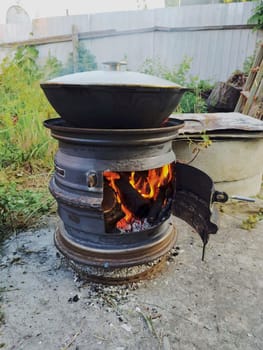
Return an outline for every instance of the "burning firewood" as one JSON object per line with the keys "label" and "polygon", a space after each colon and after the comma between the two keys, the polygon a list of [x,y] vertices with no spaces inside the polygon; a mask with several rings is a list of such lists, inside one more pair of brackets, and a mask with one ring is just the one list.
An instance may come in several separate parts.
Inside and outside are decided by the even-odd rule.
{"label": "burning firewood", "polygon": [[156,222],[159,216],[161,210],[164,204],[164,203],[166,196],[166,188],[163,186],[159,188],[159,192],[156,201],[154,201],[150,210],[147,217],[149,223],[153,223],[152,224]]}
{"label": "burning firewood", "polygon": [[116,196],[113,190],[106,181],[105,183],[104,181],[104,198],[102,204],[102,209],[103,207],[105,226],[106,232],[113,232],[117,231],[116,226],[117,222],[122,219],[125,215],[122,210],[121,207],[120,203],[117,202]]}
{"label": "burning firewood", "polygon": [[117,187],[118,187],[121,200],[121,202],[129,211],[133,213],[135,217],[140,218],[146,217],[148,212],[150,208],[150,204],[151,204],[150,200],[143,197],[141,195],[137,190],[133,188],[129,182],[128,178],[123,176],[119,178],[121,179],[115,180],[115,182]]}

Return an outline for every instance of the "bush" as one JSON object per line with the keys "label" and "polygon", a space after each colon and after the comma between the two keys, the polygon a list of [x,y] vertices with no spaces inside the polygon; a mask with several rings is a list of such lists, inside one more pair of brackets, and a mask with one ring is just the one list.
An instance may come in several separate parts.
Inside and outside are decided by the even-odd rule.
{"label": "bush", "polygon": [[257,6],[253,9],[253,13],[251,17],[248,20],[248,24],[254,24],[254,30],[259,30],[263,29],[263,1],[261,0],[259,0]]}
{"label": "bush", "polygon": [[174,82],[182,86],[187,87],[191,89],[191,91],[185,93],[182,98],[179,105],[176,110],[176,112],[181,113],[203,113],[207,111],[207,107],[205,101],[202,96],[204,92],[212,90],[212,85],[207,81],[201,80],[197,77],[189,77],[189,72],[191,67],[192,59],[186,56],[179,65],[175,65],[170,69],[161,63],[159,59],[155,60],[150,59],[146,59],[141,68],[140,71],[144,73],[160,77]]}
{"label": "bush", "polygon": [[[78,61],[77,62],[77,72],[81,72],[93,70],[97,69],[97,65],[95,56],[87,49],[85,47],[82,43],[80,43],[77,50]],[[73,53],[70,53],[66,64],[64,69],[62,70],[62,74],[69,74],[74,73],[74,66]]]}

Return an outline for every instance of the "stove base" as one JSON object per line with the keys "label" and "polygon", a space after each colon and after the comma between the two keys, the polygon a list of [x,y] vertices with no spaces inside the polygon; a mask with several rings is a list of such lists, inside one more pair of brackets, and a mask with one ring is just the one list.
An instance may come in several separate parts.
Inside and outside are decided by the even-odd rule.
{"label": "stove base", "polygon": [[84,278],[104,283],[111,283],[132,280],[147,278],[147,275],[152,275],[155,271],[159,271],[166,261],[166,255],[172,248],[175,244],[177,236],[175,228],[171,221],[164,226],[164,231],[158,240],[142,246],[138,247],[117,250],[101,249],[96,249],[81,245],[79,245],[74,241],[70,240],[62,223],[57,229],[54,236],[55,245],[66,259],[67,263]]}
{"label": "stove base", "polygon": [[108,269],[97,267],[80,264],[66,258],[66,265],[74,270],[82,281],[87,282],[93,282],[101,284],[110,285],[120,285],[134,283],[144,280],[148,280],[153,279],[157,275],[162,272],[167,268],[167,259],[169,255],[167,252],[166,254],[159,258],[153,261],[146,264],[142,264],[134,266],[128,267],[114,268]]}

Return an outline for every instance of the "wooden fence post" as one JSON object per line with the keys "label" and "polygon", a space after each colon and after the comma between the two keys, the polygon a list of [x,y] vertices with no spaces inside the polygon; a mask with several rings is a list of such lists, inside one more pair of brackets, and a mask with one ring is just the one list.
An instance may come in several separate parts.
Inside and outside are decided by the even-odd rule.
{"label": "wooden fence post", "polygon": [[72,37],[73,55],[73,71],[76,72],[78,71],[78,62],[79,56],[78,58],[79,40],[77,27],[76,25],[72,25]]}

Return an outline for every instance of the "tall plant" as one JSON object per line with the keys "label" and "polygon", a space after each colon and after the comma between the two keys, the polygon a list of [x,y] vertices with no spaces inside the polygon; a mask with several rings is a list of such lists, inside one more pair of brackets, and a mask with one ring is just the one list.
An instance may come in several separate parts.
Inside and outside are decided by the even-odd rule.
{"label": "tall plant", "polygon": [[249,24],[254,24],[254,30],[262,30],[263,28],[263,1],[261,0],[260,1],[256,1],[258,2],[257,6],[253,9],[253,13],[251,17],[249,18],[248,23]]}
{"label": "tall plant", "polygon": [[0,144],[0,159],[1,157],[0,168],[11,163],[20,163],[31,158],[48,158],[54,147],[51,142],[48,142],[47,133],[42,124],[43,120],[55,116],[54,110],[47,101],[39,85],[39,82],[42,76],[42,70],[37,66],[38,51],[32,47],[18,48],[13,58],[9,57],[4,59],[0,66],[1,75],[0,76],[0,130],[1,135]]}
{"label": "tall plant", "polygon": [[[77,65],[77,71],[80,72],[95,70],[97,67],[96,58],[81,42],[78,46],[77,51],[77,60],[78,58]],[[74,62],[73,53],[71,52],[68,57],[68,59],[65,66],[63,70],[63,74],[69,74],[74,72]]]}
{"label": "tall plant", "polygon": [[185,93],[181,100],[179,105],[176,110],[176,112],[183,113],[201,113],[207,111],[206,104],[202,96],[203,92],[211,89],[211,84],[207,81],[201,80],[197,77],[189,76],[189,74],[191,67],[192,59],[188,57],[184,57],[183,61],[179,64],[169,68],[163,64],[161,62],[159,58],[155,60],[150,59],[146,59],[142,66],[140,70],[147,74],[153,75],[172,81],[185,87],[189,87],[191,91]]}

